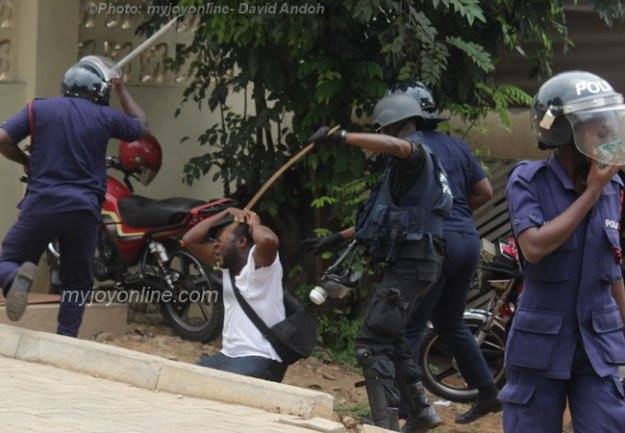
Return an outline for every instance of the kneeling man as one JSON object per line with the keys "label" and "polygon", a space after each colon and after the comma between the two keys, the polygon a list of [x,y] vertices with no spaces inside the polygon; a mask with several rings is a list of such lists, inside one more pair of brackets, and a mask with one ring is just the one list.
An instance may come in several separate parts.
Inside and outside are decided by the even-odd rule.
{"label": "kneeling man", "polygon": [[184,236],[181,244],[208,265],[221,267],[223,276],[223,299],[225,310],[221,353],[211,356],[204,356],[199,360],[199,365],[230,372],[278,382],[282,381],[287,367],[282,361],[270,343],[249,319],[237,300],[231,282],[230,273],[234,273],[236,285],[242,296],[267,326],[271,327],[285,319],[282,279],[283,271],[278,254],[279,241],[277,235],[270,229],[262,224],[259,218],[254,212],[233,208],[229,208],[198,224]]}

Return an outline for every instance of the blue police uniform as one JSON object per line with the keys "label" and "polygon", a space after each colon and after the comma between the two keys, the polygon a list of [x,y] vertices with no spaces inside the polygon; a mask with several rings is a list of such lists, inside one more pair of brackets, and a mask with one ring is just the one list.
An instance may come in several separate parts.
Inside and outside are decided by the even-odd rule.
{"label": "blue police uniform", "polygon": [[[106,189],[106,170],[105,163],[107,143],[111,137],[133,142],[142,135],[142,126],[137,118],[127,116],[107,106],[98,105],[84,99],[67,97],[34,100],[32,106],[34,125],[30,125],[28,106],[0,125],[16,145],[34,130],[29,169],[29,183],[25,197],[18,206],[20,211],[17,221],[8,232],[2,243],[0,254],[0,285],[6,293],[19,266],[26,261],[37,263],[47,244],[54,239],[59,240],[62,257],[60,273],[61,285],[64,290],[87,291],[93,287],[93,274],[94,256],[97,239],[97,225],[100,219],[100,212]],[[58,334],[76,336],[81,323],[84,306],[77,302],[75,297],[63,297],[60,305]]]}
{"label": "blue police uniform", "polygon": [[[611,294],[611,284],[621,278],[618,223],[620,219],[622,182],[616,175],[605,187],[599,200],[569,238],[556,250],[536,263],[524,263],[524,287],[510,331],[506,352],[507,383],[498,396],[504,403],[504,433],[558,433],[562,431],[562,415],[567,398],[570,406],[575,433],[625,433],[625,404],[623,400],[623,389],[617,374],[617,365],[625,362],[625,338],[621,314]],[[517,237],[526,229],[543,225],[566,210],[578,197],[571,180],[553,155],[549,160],[520,163],[511,174],[507,190],[509,210],[513,229]]]}
{"label": "blue police uniform", "polygon": [[414,312],[406,326],[406,337],[411,347],[414,359],[418,361],[420,339],[428,321],[430,319],[436,331],[453,353],[461,373],[471,388],[482,388],[493,384],[492,374],[471,332],[466,326],[463,319],[469,289],[473,280],[480,253],[480,241],[469,202],[472,186],[487,176],[466,143],[453,137],[434,131],[425,131],[423,135],[424,142],[437,156],[446,172],[453,196],[453,207],[451,213],[443,222],[443,234],[446,244],[447,257],[444,261],[441,276]]}

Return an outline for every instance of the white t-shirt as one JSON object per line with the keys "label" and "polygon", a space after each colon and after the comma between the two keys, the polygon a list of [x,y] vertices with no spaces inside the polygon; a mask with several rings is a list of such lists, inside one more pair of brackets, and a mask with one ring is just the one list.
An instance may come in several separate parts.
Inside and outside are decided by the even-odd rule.
{"label": "white t-shirt", "polygon": [[[256,247],[252,246],[246,264],[235,278],[235,282],[241,294],[267,326],[271,327],[285,319],[285,313],[282,282],[283,270],[277,253],[273,263],[269,266],[256,269],[253,253]],[[229,357],[258,356],[281,362],[281,360],[269,342],[248,318],[236,299],[232,288],[229,269],[222,269],[223,281],[224,323],[221,353]]]}

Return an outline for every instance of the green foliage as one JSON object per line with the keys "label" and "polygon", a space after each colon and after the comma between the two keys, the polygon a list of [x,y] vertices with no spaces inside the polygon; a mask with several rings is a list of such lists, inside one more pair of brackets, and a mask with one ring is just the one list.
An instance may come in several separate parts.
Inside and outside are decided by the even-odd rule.
{"label": "green foliage", "polygon": [[329,349],[332,357],[334,361],[354,367],[356,366],[355,359],[355,337],[362,323],[360,319],[351,320],[344,316],[337,315],[333,317],[319,315],[317,323],[318,325],[318,331],[321,337],[320,343]]}

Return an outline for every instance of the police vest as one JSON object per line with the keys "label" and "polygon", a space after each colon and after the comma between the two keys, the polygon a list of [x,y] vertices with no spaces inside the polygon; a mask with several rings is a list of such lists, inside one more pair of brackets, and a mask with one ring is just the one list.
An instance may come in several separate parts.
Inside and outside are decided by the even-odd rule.
{"label": "police vest", "polygon": [[421,173],[415,173],[416,179],[413,184],[396,203],[392,198],[391,184],[393,165],[389,165],[368,199],[358,213],[356,227],[356,238],[374,257],[390,260],[396,257],[399,250],[401,258],[414,258],[401,253],[410,242],[415,243],[427,237],[431,244],[432,236],[441,238],[443,221],[451,213],[453,198],[444,169],[435,154],[425,145],[420,144],[426,152],[425,164]]}

